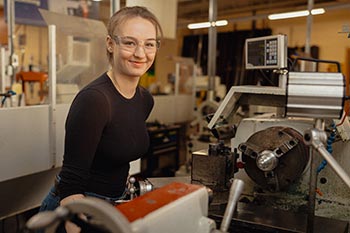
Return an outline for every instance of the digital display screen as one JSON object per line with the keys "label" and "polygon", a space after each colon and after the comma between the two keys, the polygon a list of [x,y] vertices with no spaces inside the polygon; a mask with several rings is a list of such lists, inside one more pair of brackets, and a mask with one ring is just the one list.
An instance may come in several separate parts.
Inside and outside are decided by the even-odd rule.
{"label": "digital display screen", "polygon": [[278,35],[274,35],[261,37],[251,38],[246,39],[245,46],[245,69],[282,69],[287,68],[287,35]]}
{"label": "digital display screen", "polygon": [[263,40],[259,40],[261,41],[254,41],[248,42],[248,48],[249,46],[248,53],[248,63],[253,65],[254,66],[264,66],[265,64],[265,41]]}
{"label": "digital display screen", "polygon": [[248,63],[254,66],[266,66],[277,65],[278,63],[278,46],[277,39],[269,39],[265,40],[251,41],[247,43],[249,49],[248,50]]}

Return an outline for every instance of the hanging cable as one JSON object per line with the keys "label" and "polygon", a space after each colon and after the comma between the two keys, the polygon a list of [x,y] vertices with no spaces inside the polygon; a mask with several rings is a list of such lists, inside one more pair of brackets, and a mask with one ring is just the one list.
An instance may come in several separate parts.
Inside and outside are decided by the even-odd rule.
{"label": "hanging cable", "polygon": [[341,123],[339,123],[335,126],[339,126],[342,125],[347,117],[349,112],[349,108],[348,107],[345,111],[344,109],[344,114],[340,122]]}

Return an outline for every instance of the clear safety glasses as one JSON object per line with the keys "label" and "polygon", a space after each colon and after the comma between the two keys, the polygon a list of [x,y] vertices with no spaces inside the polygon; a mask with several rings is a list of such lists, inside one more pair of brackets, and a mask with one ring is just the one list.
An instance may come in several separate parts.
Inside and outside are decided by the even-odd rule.
{"label": "clear safety glasses", "polygon": [[122,49],[131,52],[135,52],[137,47],[140,46],[142,46],[146,54],[147,53],[155,53],[160,47],[160,40],[158,39],[149,39],[144,41],[131,37],[127,36],[123,37],[122,36],[114,35],[115,36],[111,36],[114,40],[120,47]]}

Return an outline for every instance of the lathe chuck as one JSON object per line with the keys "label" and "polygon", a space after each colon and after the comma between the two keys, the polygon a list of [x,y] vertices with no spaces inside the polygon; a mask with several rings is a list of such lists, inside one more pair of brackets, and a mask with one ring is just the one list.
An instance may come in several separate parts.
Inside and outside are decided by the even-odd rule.
{"label": "lathe chuck", "polygon": [[248,139],[245,143],[241,143],[238,148],[242,153],[242,159],[245,164],[245,170],[248,176],[256,183],[264,189],[271,191],[278,191],[285,190],[301,176],[307,165],[309,160],[309,153],[306,145],[304,144],[302,135],[294,129],[287,127],[271,127],[255,133],[251,136]]}

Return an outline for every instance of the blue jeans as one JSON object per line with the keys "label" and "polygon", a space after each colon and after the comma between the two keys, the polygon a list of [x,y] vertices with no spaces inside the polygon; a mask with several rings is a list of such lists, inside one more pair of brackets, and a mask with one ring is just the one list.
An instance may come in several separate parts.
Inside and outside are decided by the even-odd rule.
{"label": "blue jeans", "polygon": [[[40,207],[39,212],[48,211],[52,211],[56,209],[60,204],[60,200],[59,196],[57,196],[56,188],[54,185],[50,190],[46,197],[44,199]],[[62,226],[65,224],[62,224],[57,228],[56,233],[66,233],[66,231],[64,227]],[[36,233],[44,233],[44,230],[37,230]]]}
{"label": "blue jeans", "polygon": [[46,197],[44,199],[39,210],[39,212],[46,211],[52,211],[56,209],[60,204],[60,200],[59,196],[56,195],[56,188],[54,185],[50,190]]}

